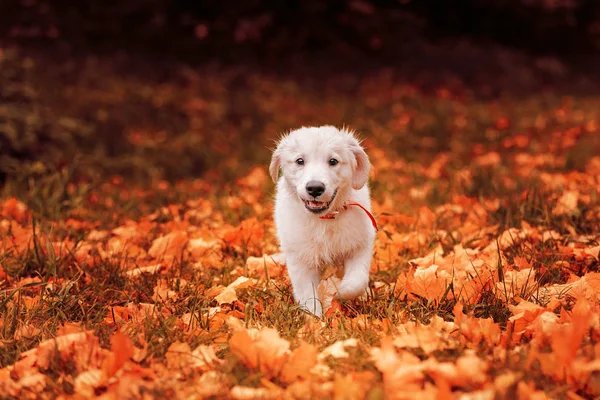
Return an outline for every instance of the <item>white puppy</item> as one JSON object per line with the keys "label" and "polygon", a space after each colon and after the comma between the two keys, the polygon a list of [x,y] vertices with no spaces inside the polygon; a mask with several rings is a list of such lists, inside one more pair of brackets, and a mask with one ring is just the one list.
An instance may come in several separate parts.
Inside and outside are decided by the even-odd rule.
{"label": "white puppy", "polygon": [[[317,295],[317,288],[321,280],[320,272],[328,265],[343,267],[344,275],[337,289],[337,297],[344,300],[355,298],[364,293],[367,288],[375,234],[377,227],[370,210],[370,197],[367,183],[370,169],[370,163],[367,155],[354,135],[345,129],[340,130],[332,126],[306,127],[293,131],[282,138],[273,154],[269,170],[271,177],[278,183],[275,205],[275,218],[277,233],[285,258],[295,297],[300,306],[318,316],[322,316],[322,308]],[[278,179],[280,166],[283,175]]]}

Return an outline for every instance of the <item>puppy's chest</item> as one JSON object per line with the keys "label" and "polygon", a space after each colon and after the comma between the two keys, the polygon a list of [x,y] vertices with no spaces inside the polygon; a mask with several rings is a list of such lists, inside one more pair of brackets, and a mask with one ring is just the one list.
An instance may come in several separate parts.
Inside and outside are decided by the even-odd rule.
{"label": "puppy's chest", "polygon": [[302,248],[307,255],[320,263],[337,263],[342,262],[363,246],[365,235],[360,233],[360,228],[349,221],[324,221],[318,228],[305,230],[302,241],[303,243]]}

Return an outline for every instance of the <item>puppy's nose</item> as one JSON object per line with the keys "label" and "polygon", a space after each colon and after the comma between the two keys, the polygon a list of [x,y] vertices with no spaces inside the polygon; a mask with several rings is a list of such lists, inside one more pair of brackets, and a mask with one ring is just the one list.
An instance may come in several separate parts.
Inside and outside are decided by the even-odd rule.
{"label": "puppy's nose", "polygon": [[317,181],[309,181],[306,186],[306,189],[309,195],[315,197],[315,198],[321,195],[325,191],[325,187],[324,183]]}

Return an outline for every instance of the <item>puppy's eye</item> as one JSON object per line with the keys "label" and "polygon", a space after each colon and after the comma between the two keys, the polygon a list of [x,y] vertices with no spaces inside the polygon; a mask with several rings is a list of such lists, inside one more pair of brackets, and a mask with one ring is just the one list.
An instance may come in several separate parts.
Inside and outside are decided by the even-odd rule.
{"label": "puppy's eye", "polygon": [[299,158],[295,160],[295,163],[298,165],[304,165],[304,160],[303,158]]}
{"label": "puppy's eye", "polygon": [[332,166],[334,166],[338,164],[340,162],[337,159],[333,158],[332,157],[329,161],[329,165]]}

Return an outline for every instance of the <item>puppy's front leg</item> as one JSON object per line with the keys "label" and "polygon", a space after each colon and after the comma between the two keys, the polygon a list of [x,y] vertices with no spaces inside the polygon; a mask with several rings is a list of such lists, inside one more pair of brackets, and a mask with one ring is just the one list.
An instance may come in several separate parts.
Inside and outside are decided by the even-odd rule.
{"label": "puppy's front leg", "polygon": [[321,279],[320,275],[317,269],[304,265],[296,260],[292,257],[287,257],[287,266],[294,293],[294,297],[300,306],[302,308],[310,312],[320,318],[322,314],[322,306],[317,293],[317,289]]}
{"label": "puppy's front leg", "polygon": [[372,253],[370,248],[365,248],[346,261],[344,271],[344,276],[338,288],[337,297],[342,300],[350,300],[359,296],[365,292],[368,285],[369,279],[370,266],[372,257]]}

